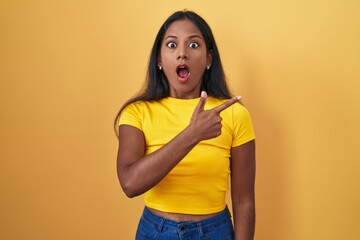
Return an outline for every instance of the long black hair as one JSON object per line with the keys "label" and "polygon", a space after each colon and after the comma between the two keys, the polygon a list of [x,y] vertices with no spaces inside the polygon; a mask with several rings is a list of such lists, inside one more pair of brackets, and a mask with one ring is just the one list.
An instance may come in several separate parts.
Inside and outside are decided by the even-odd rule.
{"label": "long black hair", "polygon": [[183,11],[178,11],[172,14],[162,25],[155,39],[151,52],[144,89],[136,96],[127,101],[121,108],[115,118],[114,127],[116,134],[118,130],[118,120],[123,109],[130,104],[139,101],[148,101],[159,100],[168,97],[170,93],[168,81],[163,71],[158,68],[157,64],[164,35],[166,31],[172,23],[178,20],[189,19],[194,23],[201,32],[204,38],[206,46],[208,52],[211,52],[212,58],[211,68],[204,72],[202,82],[201,90],[206,91],[208,95],[216,98],[225,99],[231,98],[231,93],[227,85],[218,49],[213,35],[211,29],[204,19],[194,12],[185,10]]}

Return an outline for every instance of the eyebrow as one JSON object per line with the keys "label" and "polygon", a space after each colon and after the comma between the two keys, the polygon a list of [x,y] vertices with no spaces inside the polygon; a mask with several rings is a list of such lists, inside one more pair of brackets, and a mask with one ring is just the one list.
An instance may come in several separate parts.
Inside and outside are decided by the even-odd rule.
{"label": "eyebrow", "polygon": [[[191,35],[188,37],[189,39],[198,38],[202,39],[203,38],[199,35],[196,34],[192,35]],[[164,40],[170,38],[179,38],[177,36],[173,35],[168,35],[170,36],[166,36],[164,39]]]}

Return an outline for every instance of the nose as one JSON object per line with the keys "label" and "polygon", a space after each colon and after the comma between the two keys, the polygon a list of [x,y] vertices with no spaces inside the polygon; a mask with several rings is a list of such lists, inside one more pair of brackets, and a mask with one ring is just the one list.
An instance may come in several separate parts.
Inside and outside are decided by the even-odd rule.
{"label": "nose", "polygon": [[178,55],[177,59],[186,59],[188,58],[188,54],[187,51],[186,46],[182,45],[183,46],[179,46],[178,49]]}

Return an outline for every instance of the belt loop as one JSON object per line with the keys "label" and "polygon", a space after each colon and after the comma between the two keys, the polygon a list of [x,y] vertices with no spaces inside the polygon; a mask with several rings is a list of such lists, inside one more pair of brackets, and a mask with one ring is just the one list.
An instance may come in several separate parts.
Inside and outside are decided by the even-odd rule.
{"label": "belt loop", "polygon": [[158,226],[158,230],[161,234],[164,225],[165,219],[163,218],[162,217]]}
{"label": "belt loop", "polygon": [[199,232],[199,236],[200,238],[204,235],[201,222],[199,220],[197,223],[197,227]]}

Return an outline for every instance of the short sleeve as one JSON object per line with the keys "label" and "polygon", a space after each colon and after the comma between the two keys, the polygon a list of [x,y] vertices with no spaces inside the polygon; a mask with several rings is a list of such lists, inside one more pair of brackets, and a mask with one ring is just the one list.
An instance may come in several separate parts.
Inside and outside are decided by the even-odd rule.
{"label": "short sleeve", "polygon": [[118,124],[119,126],[122,125],[129,125],[137,128],[141,130],[142,130],[142,120],[141,109],[139,105],[140,104],[134,104],[134,103],[125,107],[121,112]]}
{"label": "short sleeve", "polygon": [[249,111],[242,105],[240,104],[234,104],[233,107],[232,119],[233,121],[233,138],[232,147],[240,146],[241,145],[254,139],[255,139],[255,135]]}

